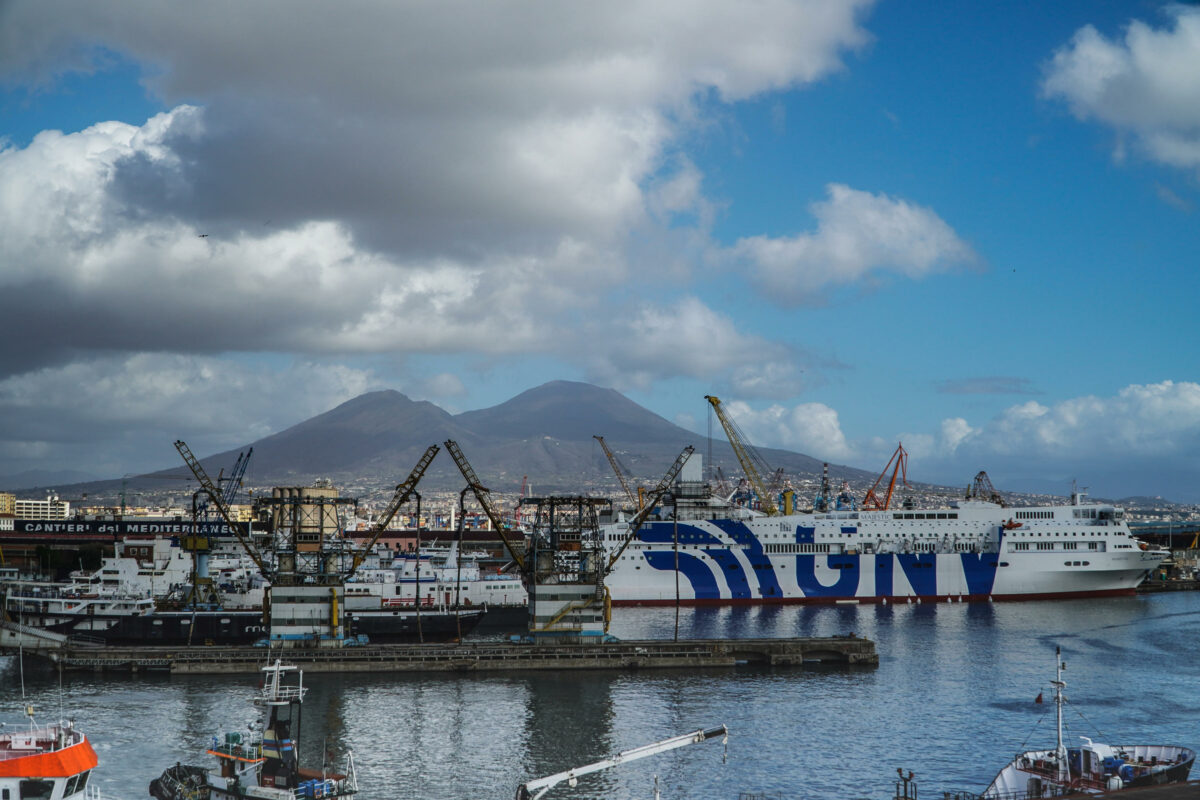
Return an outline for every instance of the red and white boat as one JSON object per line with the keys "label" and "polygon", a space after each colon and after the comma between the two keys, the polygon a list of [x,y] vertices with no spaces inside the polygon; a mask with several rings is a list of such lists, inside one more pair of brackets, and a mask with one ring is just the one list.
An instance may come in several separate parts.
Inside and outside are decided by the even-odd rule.
{"label": "red and white boat", "polygon": [[98,764],[98,758],[86,736],[70,722],[41,726],[35,725],[32,707],[26,707],[26,713],[30,721],[29,728],[21,732],[0,732],[0,797],[26,800],[99,800],[99,791],[88,784],[91,772]]}

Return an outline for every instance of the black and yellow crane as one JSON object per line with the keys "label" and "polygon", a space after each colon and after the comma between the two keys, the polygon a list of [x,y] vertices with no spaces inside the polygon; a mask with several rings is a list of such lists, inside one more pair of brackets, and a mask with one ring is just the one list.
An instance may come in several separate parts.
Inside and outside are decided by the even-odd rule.
{"label": "black and yellow crane", "polygon": [[640,508],[639,498],[634,493],[631,488],[623,467],[620,463],[616,456],[608,446],[603,436],[597,435],[592,436],[598,441],[610,465],[629,501],[634,508]]}
{"label": "black and yellow crane", "polygon": [[[393,496],[389,503],[369,531],[370,536],[367,542],[355,552],[344,579],[349,580],[361,565],[399,509],[413,496],[417,485],[440,448],[436,444],[429,447],[405,480],[397,485]],[[418,544],[419,546],[420,525],[418,520]]]}
{"label": "black and yellow crane", "polygon": [[767,484],[762,475],[771,473],[770,468],[762,457],[746,440],[745,436],[733,420],[725,412],[718,397],[709,395],[704,398],[709,402],[724,430],[731,447],[744,472],[746,478],[759,498],[761,509],[765,514],[772,516],[778,513],[771,487]]}
{"label": "black and yellow crane", "polygon": [[605,574],[611,571],[616,562],[636,536],[637,532],[641,525],[653,511],[656,505],[671,488],[676,478],[694,451],[694,446],[688,445],[682,451],[656,486],[648,493],[646,501],[642,508],[628,523],[628,530],[619,547],[608,560]]}
{"label": "black and yellow crane", "polygon": [[648,493],[645,504],[632,518],[613,554],[605,559],[606,546],[597,521],[597,507],[610,505],[602,498],[575,496],[560,496],[526,499],[526,503],[539,506],[527,545],[524,532],[514,530],[507,526],[490,499],[490,492],[482,484],[456,442],[448,440],[445,445],[474,495],[502,541],[529,595],[529,633],[540,638],[579,638],[599,620],[597,609],[602,609],[603,633],[608,631],[608,597],[603,581],[641,526],[673,484],[694,448],[686,447],[655,488]]}
{"label": "black and yellow crane", "polygon": [[272,569],[252,541],[245,535],[225,500],[225,495],[211,480],[202,466],[182,439],[174,443],[177,450],[209,499],[210,504],[216,509],[264,578],[271,579]]}

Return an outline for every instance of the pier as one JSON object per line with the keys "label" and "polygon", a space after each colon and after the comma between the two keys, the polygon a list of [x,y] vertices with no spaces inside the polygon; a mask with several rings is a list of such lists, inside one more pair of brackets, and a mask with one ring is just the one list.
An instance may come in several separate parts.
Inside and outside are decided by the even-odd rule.
{"label": "pier", "polygon": [[[29,642],[21,647],[26,655],[44,659],[64,669],[74,671],[160,671],[175,674],[220,674],[257,673],[266,659],[280,657],[312,673],[489,672],[536,670],[624,670],[729,667],[756,665],[780,667],[827,666],[877,666],[879,661],[873,640],[858,637],[685,640],[622,640],[600,643],[557,643],[470,642],[447,644],[370,645],[338,648],[322,647],[137,647],[92,646],[64,641]],[[9,636],[3,649],[14,654],[14,638]]]}

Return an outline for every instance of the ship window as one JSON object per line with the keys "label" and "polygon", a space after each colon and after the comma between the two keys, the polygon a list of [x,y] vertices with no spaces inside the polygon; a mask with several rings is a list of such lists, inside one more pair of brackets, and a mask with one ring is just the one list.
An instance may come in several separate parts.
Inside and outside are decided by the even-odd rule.
{"label": "ship window", "polygon": [[49,781],[33,779],[19,781],[20,800],[48,800],[53,793],[54,787],[54,781]]}

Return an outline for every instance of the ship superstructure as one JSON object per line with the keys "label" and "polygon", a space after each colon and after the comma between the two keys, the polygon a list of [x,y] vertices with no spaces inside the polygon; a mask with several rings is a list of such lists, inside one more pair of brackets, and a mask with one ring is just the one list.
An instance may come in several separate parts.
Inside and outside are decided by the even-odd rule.
{"label": "ship superstructure", "polygon": [[[1120,506],[1088,502],[1077,492],[1068,505],[1007,508],[993,502],[965,499],[937,509],[848,510],[770,515],[715,498],[701,479],[697,458],[684,471],[674,490],[674,505],[665,505],[641,526],[605,581],[614,604],[751,604],[762,603],[899,602],[926,600],[1030,599],[1129,594],[1170,554],[1133,538]],[[605,545],[614,553],[628,534],[629,526],[619,514],[603,527]]]}
{"label": "ship superstructure", "polygon": [[25,711],[30,721],[29,728],[18,731],[0,733],[0,798],[54,798],[58,800],[98,800],[98,792],[89,783],[91,772],[98,764],[98,758],[87,737],[70,722],[39,726],[34,723],[32,707]]}

